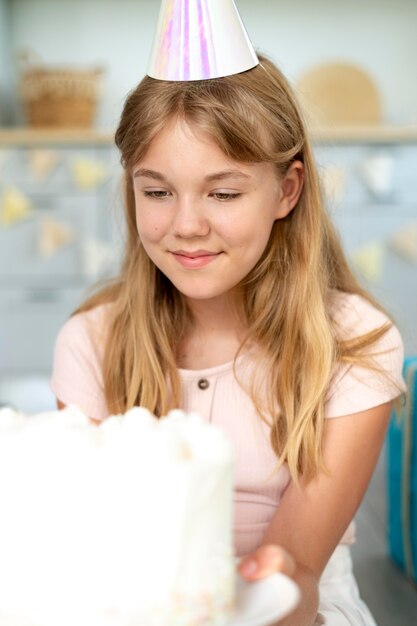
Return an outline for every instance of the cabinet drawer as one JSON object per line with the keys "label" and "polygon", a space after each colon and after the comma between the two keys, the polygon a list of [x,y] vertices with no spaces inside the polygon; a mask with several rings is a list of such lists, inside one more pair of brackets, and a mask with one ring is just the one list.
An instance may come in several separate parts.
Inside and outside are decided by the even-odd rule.
{"label": "cabinet drawer", "polygon": [[[20,285],[59,287],[72,281],[82,279],[84,275],[82,248],[83,242],[89,238],[95,238],[98,230],[97,199],[95,195],[80,196],[66,196],[56,197],[53,203],[49,199],[47,208],[35,210],[32,215],[25,220],[8,228],[0,229],[0,285],[9,286],[17,280]],[[46,257],[42,255],[39,248],[42,229],[42,224],[45,219],[53,220],[58,226],[69,227],[73,232],[74,236],[73,240],[59,248],[54,254]]]}
{"label": "cabinet drawer", "polygon": [[55,290],[47,289],[9,289],[0,291],[0,373],[43,372],[49,375],[52,367],[54,344],[58,333],[61,327],[72,312],[81,302],[84,292],[80,289]]}

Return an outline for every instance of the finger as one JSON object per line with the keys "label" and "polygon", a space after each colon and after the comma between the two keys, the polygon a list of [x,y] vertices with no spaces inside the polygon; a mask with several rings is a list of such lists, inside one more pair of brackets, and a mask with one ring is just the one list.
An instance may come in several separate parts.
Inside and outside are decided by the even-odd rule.
{"label": "finger", "polygon": [[258,580],[276,572],[280,572],[291,577],[294,574],[296,565],[295,561],[287,551],[278,546],[270,544],[270,545],[261,546],[256,552],[243,560],[238,566],[238,571],[246,580]]}

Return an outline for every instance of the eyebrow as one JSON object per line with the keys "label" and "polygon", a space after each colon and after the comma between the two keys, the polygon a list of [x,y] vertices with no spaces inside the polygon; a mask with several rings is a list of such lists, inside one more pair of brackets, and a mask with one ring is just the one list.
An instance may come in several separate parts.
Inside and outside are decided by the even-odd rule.
{"label": "eyebrow", "polygon": [[156,171],[142,168],[137,170],[134,174],[134,178],[141,177],[151,178],[152,179],[165,182],[167,181],[166,177],[162,174]]}
{"label": "eyebrow", "polygon": [[208,175],[205,179],[208,182],[212,182],[218,180],[223,180],[229,178],[233,178],[250,179],[251,177],[244,173],[239,170],[227,170],[219,172]]}
{"label": "eyebrow", "polygon": [[[205,182],[211,182],[219,180],[224,180],[229,178],[233,178],[250,179],[251,177],[244,173],[239,170],[226,170],[218,172],[209,175],[205,177]],[[160,181],[167,182],[167,178],[160,172],[144,168],[139,168],[134,174],[134,178],[141,177],[151,178],[151,179]]]}

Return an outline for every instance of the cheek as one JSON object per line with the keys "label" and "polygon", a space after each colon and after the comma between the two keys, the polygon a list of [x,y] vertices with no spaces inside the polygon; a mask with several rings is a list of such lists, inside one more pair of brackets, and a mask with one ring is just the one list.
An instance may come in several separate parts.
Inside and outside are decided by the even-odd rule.
{"label": "cheek", "polygon": [[255,255],[260,248],[263,248],[267,245],[274,223],[274,221],[269,214],[262,214],[260,211],[256,219],[243,220],[245,219],[236,220],[233,229],[229,230],[229,241],[239,248],[250,250]]}
{"label": "cheek", "polygon": [[166,230],[166,220],[159,215],[153,212],[141,211],[136,210],[136,222],[139,235],[142,239],[146,239],[152,242],[157,242]]}

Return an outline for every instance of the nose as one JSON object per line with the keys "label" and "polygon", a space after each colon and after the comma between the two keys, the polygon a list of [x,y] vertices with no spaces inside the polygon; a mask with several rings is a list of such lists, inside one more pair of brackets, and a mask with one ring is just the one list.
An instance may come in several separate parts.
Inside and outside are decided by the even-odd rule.
{"label": "nose", "polygon": [[178,198],[172,223],[173,233],[177,236],[183,238],[204,237],[209,233],[210,229],[209,222],[200,203],[197,199],[190,197]]}

